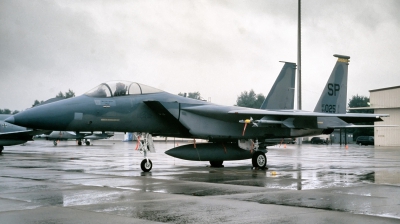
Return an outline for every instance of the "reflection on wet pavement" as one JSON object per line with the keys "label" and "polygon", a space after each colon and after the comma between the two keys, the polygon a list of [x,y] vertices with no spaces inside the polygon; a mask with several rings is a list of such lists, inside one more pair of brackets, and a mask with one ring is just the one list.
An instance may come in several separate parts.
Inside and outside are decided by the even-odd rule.
{"label": "reflection on wet pavement", "polygon": [[[149,173],[141,172],[140,165],[143,155],[134,150],[135,142],[98,141],[95,146],[75,146],[73,141],[54,148],[50,142],[36,141],[25,146],[7,147],[0,156],[0,216],[11,222],[27,215],[34,211],[39,214],[52,209],[73,209],[81,212],[82,217],[90,217],[90,213],[116,216],[122,222],[126,221],[187,223],[210,222],[263,222],[278,223],[285,222],[308,223],[312,222],[327,223],[349,221],[357,223],[400,222],[400,149],[395,148],[350,146],[348,150],[338,146],[291,145],[286,148],[270,147],[268,154],[268,170],[256,170],[252,169],[250,160],[224,162],[224,168],[210,168],[208,162],[194,162],[171,158],[162,152],[173,147],[173,143],[156,142],[157,153],[150,154],[150,158],[153,162],[153,170]],[[61,214],[46,214],[38,222],[60,218]]]}

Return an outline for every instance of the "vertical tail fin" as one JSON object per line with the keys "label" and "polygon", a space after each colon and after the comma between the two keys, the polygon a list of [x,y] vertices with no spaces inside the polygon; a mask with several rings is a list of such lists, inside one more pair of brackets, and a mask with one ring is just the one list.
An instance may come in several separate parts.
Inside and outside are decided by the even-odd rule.
{"label": "vertical tail fin", "polygon": [[333,113],[346,113],[347,91],[348,69],[349,62],[350,56],[338,55],[336,54],[332,56],[339,58],[338,59],[332,72],[330,77],[314,110],[314,112]]}
{"label": "vertical tail fin", "polygon": [[295,80],[296,64],[289,62],[283,62],[285,63],[280,73],[270,91],[268,95],[259,109],[294,109],[294,95],[295,91],[294,90]]}

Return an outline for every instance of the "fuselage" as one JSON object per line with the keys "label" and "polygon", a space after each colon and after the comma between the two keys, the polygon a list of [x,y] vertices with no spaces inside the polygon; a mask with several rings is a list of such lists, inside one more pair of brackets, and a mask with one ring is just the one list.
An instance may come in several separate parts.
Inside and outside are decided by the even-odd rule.
{"label": "fuselage", "polygon": [[[179,134],[175,127],[171,127],[142,101],[155,99],[165,101],[174,101],[173,94],[164,93],[158,93],[142,95],[133,95],[105,98],[92,97],[84,95],[47,104],[29,109],[14,116],[15,123],[28,127],[38,129],[44,129],[62,131],[74,131],[79,132],[104,131],[127,132],[138,132],[161,133],[165,134],[172,133]],[[180,97],[186,101],[186,98]],[[201,100],[197,102],[203,103]]]}
{"label": "fuselage", "polygon": [[[240,107],[216,105],[208,102],[183,97],[164,92],[155,93],[117,96],[111,97],[99,97],[84,95],[35,107],[19,113],[14,116],[14,123],[23,126],[36,129],[83,132],[100,131],[129,132],[147,132],[157,136],[200,138],[214,140],[230,140],[255,138],[259,139],[303,136],[321,133],[321,129],[296,129],[283,128],[279,125],[273,123],[267,127],[252,128],[251,126],[247,127],[245,135],[242,134],[244,125],[238,121],[247,118],[242,115],[225,116],[232,110],[248,109]],[[260,116],[253,119],[261,119]]]}

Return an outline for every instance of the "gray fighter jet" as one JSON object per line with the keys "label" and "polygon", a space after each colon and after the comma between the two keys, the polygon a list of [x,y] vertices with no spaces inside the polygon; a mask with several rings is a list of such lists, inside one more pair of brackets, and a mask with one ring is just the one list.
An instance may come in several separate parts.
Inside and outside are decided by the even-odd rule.
{"label": "gray fighter jet", "polygon": [[27,141],[31,141],[33,140],[33,136],[45,133],[49,133],[49,131],[38,130],[34,130],[8,123],[3,120],[13,115],[0,114],[0,154],[3,150],[5,146],[9,146],[23,144],[27,142]]}
{"label": "gray fighter jet", "polygon": [[[152,135],[174,137],[207,139],[209,143],[183,145],[169,150],[167,154],[183,159],[199,161],[209,161],[213,165],[219,165],[226,160],[252,159],[253,167],[266,167],[267,160],[265,155],[266,149],[260,148],[260,143],[267,139],[291,138],[331,133],[335,128],[344,128],[361,127],[352,123],[381,121],[388,114],[366,114],[346,113],[348,63],[350,57],[341,55],[333,55],[338,58],[331,75],[317,104],[314,112],[277,108],[277,110],[254,109],[232,106],[223,106],[203,101],[186,98],[165,92],[149,86],[133,82],[121,81],[115,81],[101,84],[83,95],[44,105],[21,112],[5,120],[11,123],[32,128],[41,129],[82,132],[91,131],[139,132],[138,139],[138,149],[144,152],[145,159],[141,163],[142,170],[146,172],[151,171],[152,163],[147,157],[147,152],[155,151],[152,142]],[[268,96],[266,100],[268,106]]]}
{"label": "gray fighter jet", "polygon": [[54,131],[49,134],[44,134],[36,136],[39,138],[44,138],[47,140],[52,140],[55,147],[58,143],[60,141],[65,141],[71,139],[76,139],[78,145],[82,145],[83,140],[86,145],[90,145],[90,140],[106,139],[111,137],[115,134],[109,132],[103,133],[78,133],[70,131]]}

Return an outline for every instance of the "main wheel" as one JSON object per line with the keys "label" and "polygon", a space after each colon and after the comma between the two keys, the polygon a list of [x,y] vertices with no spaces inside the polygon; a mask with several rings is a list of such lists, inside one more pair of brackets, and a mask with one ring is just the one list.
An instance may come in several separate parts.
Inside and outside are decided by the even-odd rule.
{"label": "main wheel", "polygon": [[57,146],[57,141],[55,139],[53,142],[54,146]]}
{"label": "main wheel", "polygon": [[141,169],[145,172],[149,172],[152,168],[152,163],[150,159],[144,159],[143,161],[142,159],[141,165]]}
{"label": "main wheel", "polygon": [[0,152],[1,154],[4,148],[4,146],[0,146]]}
{"label": "main wheel", "polygon": [[88,147],[90,144],[90,142],[89,141],[85,141],[85,143]]}
{"label": "main wheel", "polygon": [[210,161],[211,168],[212,167],[223,167],[223,161]]}
{"label": "main wheel", "polygon": [[265,155],[266,154],[260,151],[257,151],[253,154],[252,159],[252,163],[253,167],[265,168],[266,167],[267,159]]}
{"label": "main wheel", "polygon": [[82,145],[82,141],[80,140],[78,140],[78,145],[81,146]]}

